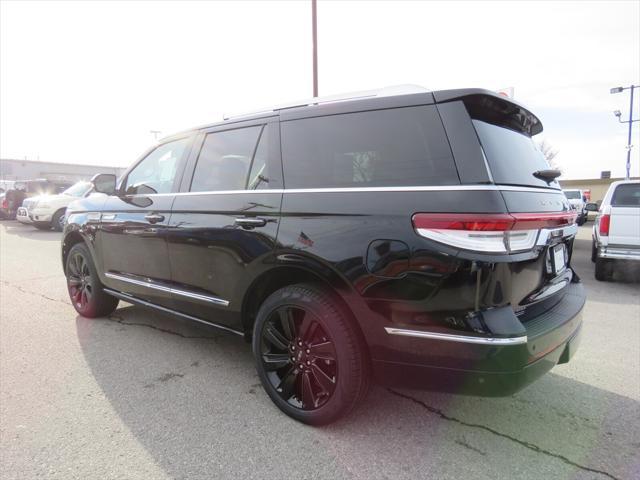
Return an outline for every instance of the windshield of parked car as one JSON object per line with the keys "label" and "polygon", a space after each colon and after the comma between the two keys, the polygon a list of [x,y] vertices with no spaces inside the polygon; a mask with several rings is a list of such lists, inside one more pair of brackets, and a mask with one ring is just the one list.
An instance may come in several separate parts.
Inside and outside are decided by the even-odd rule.
{"label": "windshield of parked car", "polygon": [[577,190],[565,190],[564,192],[567,199],[581,199],[581,196],[579,191]]}
{"label": "windshield of parked car", "polygon": [[75,184],[61,193],[69,196],[79,197],[83,197],[92,187],[92,183],[84,181],[80,181]]}

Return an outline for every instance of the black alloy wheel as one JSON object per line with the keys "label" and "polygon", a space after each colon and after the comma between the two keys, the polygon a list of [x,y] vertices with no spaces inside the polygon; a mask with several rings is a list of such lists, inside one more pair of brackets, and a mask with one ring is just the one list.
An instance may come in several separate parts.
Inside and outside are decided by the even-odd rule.
{"label": "black alloy wheel", "polygon": [[261,359],[269,381],[284,401],[297,408],[308,411],[318,409],[328,401],[335,391],[338,372],[334,343],[313,313],[294,306],[282,306],[270,314],[262,331],[261,348]]}
{"label": "black alloy wheel", "polygon": [[369,388],[370,368],[366,346],[358,327],[335,292],[316,284],[298,284],[284,287],[270,295],[259,308],[253,330],[253,351],[260,380],[266,392],[279,409],[296,420],[313,425],[327,424],[347,414],[363,400]]}
{"label": "black alloy wheel", "polygon": [[67,280],[70,297],[73,302],[76,309],[82,310],[86,310],[93,296],[94,287],[88,265],[84,257],[81,252],[76,252],[69,257],[68,265]]}
{"label": "black alloy wheel", "polygon": [[118,304],[118,299],[104,292],[103,287],[97,274],[90,252],[84,243],[78,243],[72,247],[66,259],[65,270],[69,295],[71,302],[75,309],[80,315],[91,318],[108,315],[114,311]]}

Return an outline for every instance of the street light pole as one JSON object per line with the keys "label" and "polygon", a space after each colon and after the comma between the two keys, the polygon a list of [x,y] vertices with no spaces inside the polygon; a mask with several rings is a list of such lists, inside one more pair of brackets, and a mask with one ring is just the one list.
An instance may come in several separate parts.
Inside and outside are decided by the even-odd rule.
{"label": "street light pole", "polygon": [[630,91],[630,105],[628,135],[627,153],[626,170],[626,180],[630,180],[631,155],[632,126],[633,124],[633,104],[634,90],[635,86],[631,84]]}
{"label": "street light pole", "polygon": [[317,68],[318,64],[317,51],[317,15],[316,0],[311,0],[312,6],[312,32],[313,54],[313,97],[318,97],[318,73]]}
{"label": "street light pole", "polygon": [[631,150],[632,146],[631,142],[632,138],[632,127],[634,122],[640,121],[640,119],[633,119],[633,107],[634,89],[640,87],[639,85],[632,85],[629,87],[617,87],[610,89],[610,94],[620,93],[625,90],[630,90],[630,104],[629,121],[621,121],[621,112],[617,110],[614,113],[620,123],[629,123],[628,132],[627,154],[626,167],[626,180],[630,179],[631,155]]}

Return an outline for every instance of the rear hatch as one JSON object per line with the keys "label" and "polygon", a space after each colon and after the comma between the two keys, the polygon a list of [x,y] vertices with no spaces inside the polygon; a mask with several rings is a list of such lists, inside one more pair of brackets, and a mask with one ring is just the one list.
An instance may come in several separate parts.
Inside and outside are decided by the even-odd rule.
{"label": "rear hatch", "polygon": [[608,244],[614,246],[631,246],[640,247],[640,183],[628,183],[618,185],[613,193],[610,210],[609,233],[609,237]]}
{"label": "rear hatch", "polygon": [[[555,179],[560,173],[553,170],[532,137],[542,131],[542,125],[538,118],[521,105],[488,92],[455,95],[456,90],[433,95],[445,101],[439,105],[445,126],[451,125],[451,103],[463,103],[475,138],[459,139],[447,128],[453,152],[463,150],[452,142],[465,142],[469,151],[474,141],[488,177],[487,183],[498,189],[505,202],[506,214],[475,215],[459,219],[458,224],[437,225],[424,218],[422,233],[437,229],[448,244],[452,241],[461,249],[461,256],[475,260],[479,275],[476,306],[479,310],[511,305],[523,323],[552,307],[561,300],[574,277],[570,264],[573,240],[577,229],[575,223],[576,215]],[[461,163],[456,155],[459,172]]]}

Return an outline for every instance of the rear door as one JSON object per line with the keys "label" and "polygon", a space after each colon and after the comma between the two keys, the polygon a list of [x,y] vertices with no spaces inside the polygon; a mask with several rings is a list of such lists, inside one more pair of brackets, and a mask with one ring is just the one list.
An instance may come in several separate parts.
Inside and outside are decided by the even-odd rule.
{"label": "rear door", "polygon": [[628,183],[618,185],[612,195],[611,206],[609,234],[609,245],[634,246],[640,246],[640,183]]}
{"label": "rear door", "polygon": [[220,126],[203,131],[196,143],[183,182],[181,190],[174,203],[168,233],[168,251],[171,264],[174,302],[177,310],[211,322],[233,327],[239,326],[242,297],[249,285],[264,269],[274,248],[280,212],[282,189],[278,123],[276,117]]}
{"label": "rear door", "polygon": [[97,237],[105,277],[104,282],[107,286],[162,306],[172,307],[170,288],[171,274],[166,241],[166,235],[171,209],[191,140],[189,135],[163,143],[151,151],[136,164],[123,179],[118,195],[108,197],[101,216]]}

